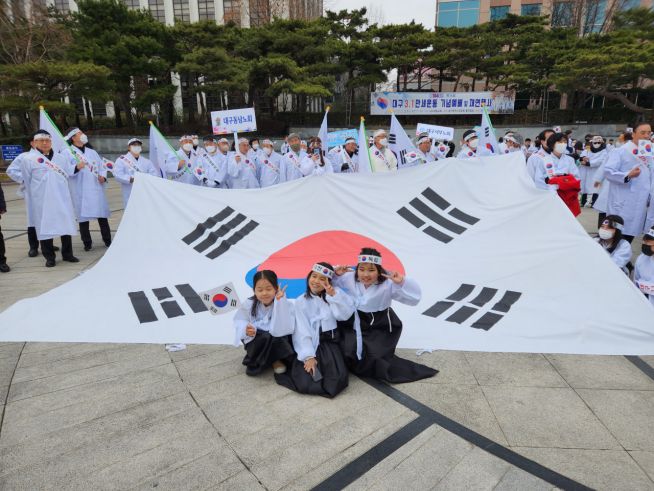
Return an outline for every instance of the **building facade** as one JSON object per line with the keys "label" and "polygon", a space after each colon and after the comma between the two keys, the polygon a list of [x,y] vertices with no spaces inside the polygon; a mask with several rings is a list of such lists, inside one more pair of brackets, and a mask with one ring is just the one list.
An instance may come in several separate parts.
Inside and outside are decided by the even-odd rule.
{"label": "building facade", "polygon": [[653,0],[479,0],[436,0],[436,27],[465,27],[505,18],[509,13],[517,15],[541,15],[549,17],[552,26],[578,26],[581,34],[602,31],[607,22],[616,11],[625,10],[640,6],[651,8]]}

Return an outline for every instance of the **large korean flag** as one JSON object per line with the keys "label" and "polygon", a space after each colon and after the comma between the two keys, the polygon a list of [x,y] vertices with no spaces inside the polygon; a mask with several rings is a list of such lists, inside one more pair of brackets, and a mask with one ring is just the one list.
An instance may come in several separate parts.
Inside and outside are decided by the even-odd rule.
{"label": "large korean flag", "polygon": [[230,343],[233,337],[231,315],[213,316],[197,293],[231,283],[242,300],[251,295],[251,278],[259,268],[275,269],[292,299],[305,291],[304,279],[316,260],[353,265],[360,247],[373,246],[382,252],[385,267],[414,277],[422,287],[422,299],[416,307],[393,304],[404,325],[400,347],[501,351],[613,354],[654,354],[654,308],[586,233],[555,194],[536,189],[527,176],[523,157],[512,154],[461,161],[453,159],[396,173],[329,175],[299,180],[266,189],[246,190],[217,190],[186,185],[146,176],[138,180],[112,247],[95,267],[85,274],[37,298],[22,300],[0,315],[0,341],[14,341]]}

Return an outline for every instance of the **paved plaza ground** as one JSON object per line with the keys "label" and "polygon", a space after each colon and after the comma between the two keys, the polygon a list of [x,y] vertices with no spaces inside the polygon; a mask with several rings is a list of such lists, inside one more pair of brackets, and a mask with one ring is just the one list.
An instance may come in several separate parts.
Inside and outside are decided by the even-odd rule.
{"label": "paved plaza ground", "polygon": [[[162,345],[46,343],[0,343],[0,490],[94,489],[218,489],[231,490],[326,489],[458,490],[481,489],[512,490],[569,489],[654,490],[654,356],[632,357],[438,351],[417,356],[413,350],[400,350],[400,355],[440,369],[436,378],[410,384],[391,386],[351,377],[348,389],[334,400],[299,395],[275,384],[270,371],[257,378],[247,377],[240,362],[244,351],[230,346],[190,345],[186,350],[169,354]],[[21,298],[35,296],[65,282],[91,266],[106,252],[95,223],[95,249],[85,253],[77,237],[73,243],[80,264],[61,263],[47,270],[42,257],[27,258],[24,203],[15,196],[15,186],[4,186],[9,211],[1,220],[12,273],[0,275],[0,312]],[[116,181],[109,186],[112,231],[118,227],[122,214],[122,199]],[[588,231],[596,230],[596,212],[586,209],[579,219]]]}

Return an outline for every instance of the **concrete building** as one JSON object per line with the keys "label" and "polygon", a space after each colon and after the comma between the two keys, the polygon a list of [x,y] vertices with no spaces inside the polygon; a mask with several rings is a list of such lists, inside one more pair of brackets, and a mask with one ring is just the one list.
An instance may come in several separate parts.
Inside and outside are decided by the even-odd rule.
{"label": "concrete building", "polygon": [[615,12],[641,6],[648,8],[652,7],[652,0],[497,0],[436,0],[436,27],[466,27],[504,18],[510,13],[517,15],[545,15],[549,17],[552,25],[557,26],[579,25],[580,33],[600,32]]}

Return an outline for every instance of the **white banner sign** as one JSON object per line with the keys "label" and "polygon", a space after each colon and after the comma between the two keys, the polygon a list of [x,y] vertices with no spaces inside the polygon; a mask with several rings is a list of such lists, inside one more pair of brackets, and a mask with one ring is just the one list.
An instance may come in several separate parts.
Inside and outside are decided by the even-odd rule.
{"label": "white banner sign", "polygon": [[390,92],[371,92],[370,114],[374,115],[385,115],[391,110],[397,115],[428,115],[451,114],[481,114],[483,105],[488,106],[490,114],[514,113],[515,92]]}
{"label": "white banner sign", "polygon": [[[412,276],[421,286],[423,296],[416,307],[394,302],[393,306],[404,325],[399,347],[495,351],[654,355],[654,310],[645,297],[593,239],[589,237],[555,193],[536,189],[526,170],[522,153],[466,160],[451,159],[398,172],[378,174],[327,174],[257,190],[216,189],[197,187],[144,175],[137,180],[114,242],[100,262],[84,274],[36,298],[21,301],[0,314],[0,341],[126,342],[141,343],[232,343],[233,335],[232,315],[212,315],[199,293],[223,295],[209,300],[221,308],[231,305],[231,297],[244,299],[252,296],[252,277],[258,269],[273,269],[293,299],[306,292],[306,275],[317,260],[352,266],[361,247],[376,247],[382,254],[385,268]],[[317,196],[330,197],[328,210],[313,206]]]}
{"label": "white banner sign", "polygon": [[220,111],[211,111],[211,117],[213,134],[220,135],[248,132],[253,132],[257,130],[256,118],[254,108],[245,108],[241,109]]}
{"label": "white banner sign", "polygon": [[357,139],[358,133],[356,129],[349,129],[345,130],[341,130],[329,132],[327,136],[327,143],[329,148],[337,146],[344,145],[346,139],[351,138]]}
{"label": "white banner sign", "polygon": [[432,139],[440,141],[452,141],[454,138],[454,128],[440,126],[421,123],[418,123],[416,131],[416,136],[422,133],[428,133]]}

